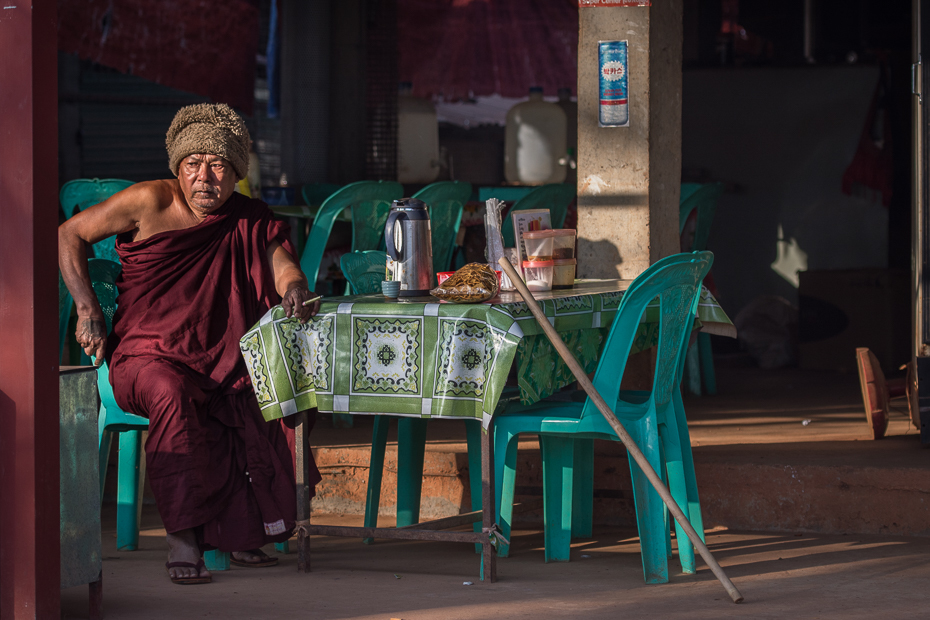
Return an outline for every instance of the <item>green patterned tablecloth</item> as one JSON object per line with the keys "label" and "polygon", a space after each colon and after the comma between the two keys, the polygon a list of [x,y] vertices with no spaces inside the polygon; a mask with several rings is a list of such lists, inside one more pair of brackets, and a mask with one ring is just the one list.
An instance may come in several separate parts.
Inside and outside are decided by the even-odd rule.
{"label": "green patterned tablecloth", "polygon": [[[325,412],[475,419],[489,423],[515,358],[519,356],[519,379],[522,399],[532,403],[573,380],[518,293],[505,293],[485,304],[450,304],[428,297],[401,301],[385,299],[382,295],[351,296],[324,301],[317,316],[305,325],[286,317],[280,305],[270,310],[239,342],[265,419],[275,419],[315,406]],[[574,289],[536,294],[546,315],[589,371],[596,367],[596,359],[629,281],[579,281]],[[634,348],[638,351],[654,345],[657,338],[658,306],[648,308]],[[733,326],[708,292],[703,295],[698,317],[706,325]]]}

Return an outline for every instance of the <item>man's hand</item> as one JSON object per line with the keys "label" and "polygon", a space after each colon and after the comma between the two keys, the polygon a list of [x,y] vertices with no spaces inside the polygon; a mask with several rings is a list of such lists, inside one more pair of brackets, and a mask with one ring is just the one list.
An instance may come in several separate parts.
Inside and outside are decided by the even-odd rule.
{"label": "man's hand", "polygon": [[93,358],[95,366],[99,366],[103,363],[107,340],[106,325],[104,318],[101,316],[79,316],[77,323],[76,339],[79,344],[87,355]]}
{"label": "man's hand", "polygon": [[291,287],[285,294],[282,299],[282,306],[288,318],[294,317],[298,317],[301,323],[306,323],[309,319],[317,314],[320,306],[320,301],[318,300],[303,307],[303,302],[318,296],[305,287]]}

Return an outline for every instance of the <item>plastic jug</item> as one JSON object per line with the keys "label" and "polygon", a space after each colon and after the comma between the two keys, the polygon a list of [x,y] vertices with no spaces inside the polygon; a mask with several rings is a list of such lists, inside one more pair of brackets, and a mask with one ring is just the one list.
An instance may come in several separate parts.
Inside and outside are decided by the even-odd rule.
{"label": "plastic jug", "polygon": [[541,87],[530,87],[529,100],[516,105],[507,112],[505,135],[505,178],[510,183],[525,185],[538,185],[563,182],[566,177],[566,136],[567,122],[565,112],[556,104],[544,101]]}
{"label": "plastic jug", "polygon": [[571,100],[571,88],[560,88],[558,91],[558,101],[555,103],[565,112],[567,124],[566,140],[568,163],[565,181],[567,183],[575,183],[577,180],[577,115],[577,102]]}
{"label": "plastic jug", "polygon": [[438,123],[435,108],[431,102],[413,96],[410,82],[406,82],[399,85],[398,98],[398,181],[402,183],[430,183],[436,180],[440,173]]}

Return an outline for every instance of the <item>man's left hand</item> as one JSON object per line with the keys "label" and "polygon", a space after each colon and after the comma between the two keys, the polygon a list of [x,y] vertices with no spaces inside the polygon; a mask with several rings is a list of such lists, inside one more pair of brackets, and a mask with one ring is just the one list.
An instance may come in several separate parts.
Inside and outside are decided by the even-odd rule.
{"label": "man's left hand", "polygon": [[282,306],[288,318],[295,317],[299,318],[302,323],[306,323],[309,319],[317,314],[321,302],[317,300],[306,306],[302,305],[304,301],[317,297],[315,293],[303,287],[295,287],[288,290],[283,297],[282,302]]}

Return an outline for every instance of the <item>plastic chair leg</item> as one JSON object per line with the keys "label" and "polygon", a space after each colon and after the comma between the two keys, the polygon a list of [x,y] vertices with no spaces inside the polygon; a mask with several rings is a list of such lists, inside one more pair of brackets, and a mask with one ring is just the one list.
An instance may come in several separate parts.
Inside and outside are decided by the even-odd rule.
{"label": "plastic chair leg", "polygon": [[[98,455],[99,461],[99,479],[101,504],[103,500],[105,484],[113,435],[111,431],[105,430],[102,424],[98,425],[99,431],[99,451]],[[101,415],[101,420],[103,419],[103,415]]]}
{"label": "plastic chair leg", "polygon": [[706,542],[705,538],[702,514],[699,498],[689,431],[683,405],[680,398],[674,400],[676,421],[681,449],[682,463],[684,480],[687,493],[688,508],[686,512],[693,527],[699,535],[702,541]]}
{"label": "plastic chair leg", "polygon": [[[495,495],[495,516],[503,537],[507,540],[511,539],[515,481],[515,474],[519,434],[513,434],[499,427],[495,427],[494,431]],[[502,543],[497,548],[498,557],[509,557],[509,545]]]}
{"label": "plastic chair leg", "polygon": [[230,569],[230,561],[231,555],[229,552],[225,552],[218,550],[205,551],[203,558],[206,568],[210,571],[225,571]]}
{"label": "plastic chair leg", "polygon": [[572,538],[592,538],[593,526],[593,492],[594,460],[593,439],[574,439],[573,468],[574,475],[573,488],[571,534]]}
{"label": "plastic chair leg", "polygon": [[354,420],[352,414],[340,413],[333,413],[333,426],[336,428],[352,428],[354,425]]}
{"label": "plastic chair leg", "polygon": [[717,391],[712,348],[710,335],[706,333],[699,333],[697,344],[699,350],[701,373],[703,380],[704,386],[708,395],[715,395]]}
{"label": "plastic chair leg", "polygon": [[427,420],[419,418],[405,418],[398,419],[398,458],[396,526],[402,527],[419,523],[419,515],[423,475],[423,466],[425,450]]}
{"label": "plastic chair leg", "polygon": [[290,552],[289,541],[285,541],[281,543],[275,543],[275,549],[278,553],[285,554],[289,554]]}
{"label": "plastic chair leg", "polygon": [[685,383],[689,392],[694,395],[701,396],[701,381],[699,353],[699,347],[696,341],[687,351],[685,363]]}
{"label": "plastic chair leg", "polygon": [[[677,424],[672,419],[669,424],[665,425],[663,435],[664,455],[663,459],[666,467],[669,491],[675,501],[690,521],[688,499],[682,460],[682,451],[679,439]],[[695,559],[693,546],[682,528],[677,521],[674,521],[679,558],[684,574],[691,574],[695,573]]]}
{"label": "plastic chair leg", "polygon": [[[477,420],[465,420],[469,478],[469,489],[471,497],[471,511],[477,511],[482,509],[481,446],[481,422]],[[482,527],[481,521],[473,523],[473,531],[480,534]],[[476,553],[481,553],[483,545],[476,543],[475,547]]]}
{"label": "plastic chair leg", "polygon": [[145,463],[142,445],[142,431],[135,430],[119,433],[119,458],[117,504],[117,550],[136,550],[138,546],[145,468]]}
{"label": "plastic chair leg", "polygon": [[[629,462],[633,484],[634,498],[644,571],[645,582],[649,584],[668,583],[668,562],[666,552],[668,528],[664,513],[665,507],[660,497],[634,460],[630,458]],[[659,442],[655,419],[647,416],[637,421],[625,422],[625,426],[636,444],[641,450],[655,471],[661,471]]]}
{"label": "plastic chair leg", "polygon": [[541,452],[543,467],[545,562],[569,561],[572,525],[574,442],[572,438],[548,435],[540,435]]}
{"label": "plastic chair leg", "polygon": [[[388,416],[375,416],[373,430],[365,513],[364,527],[377,527],[378,516],[380,507],[380,497],[382,482],[389,420]],[[374,542],[374,538],[364,538],[363,542],[370,545]]]}

